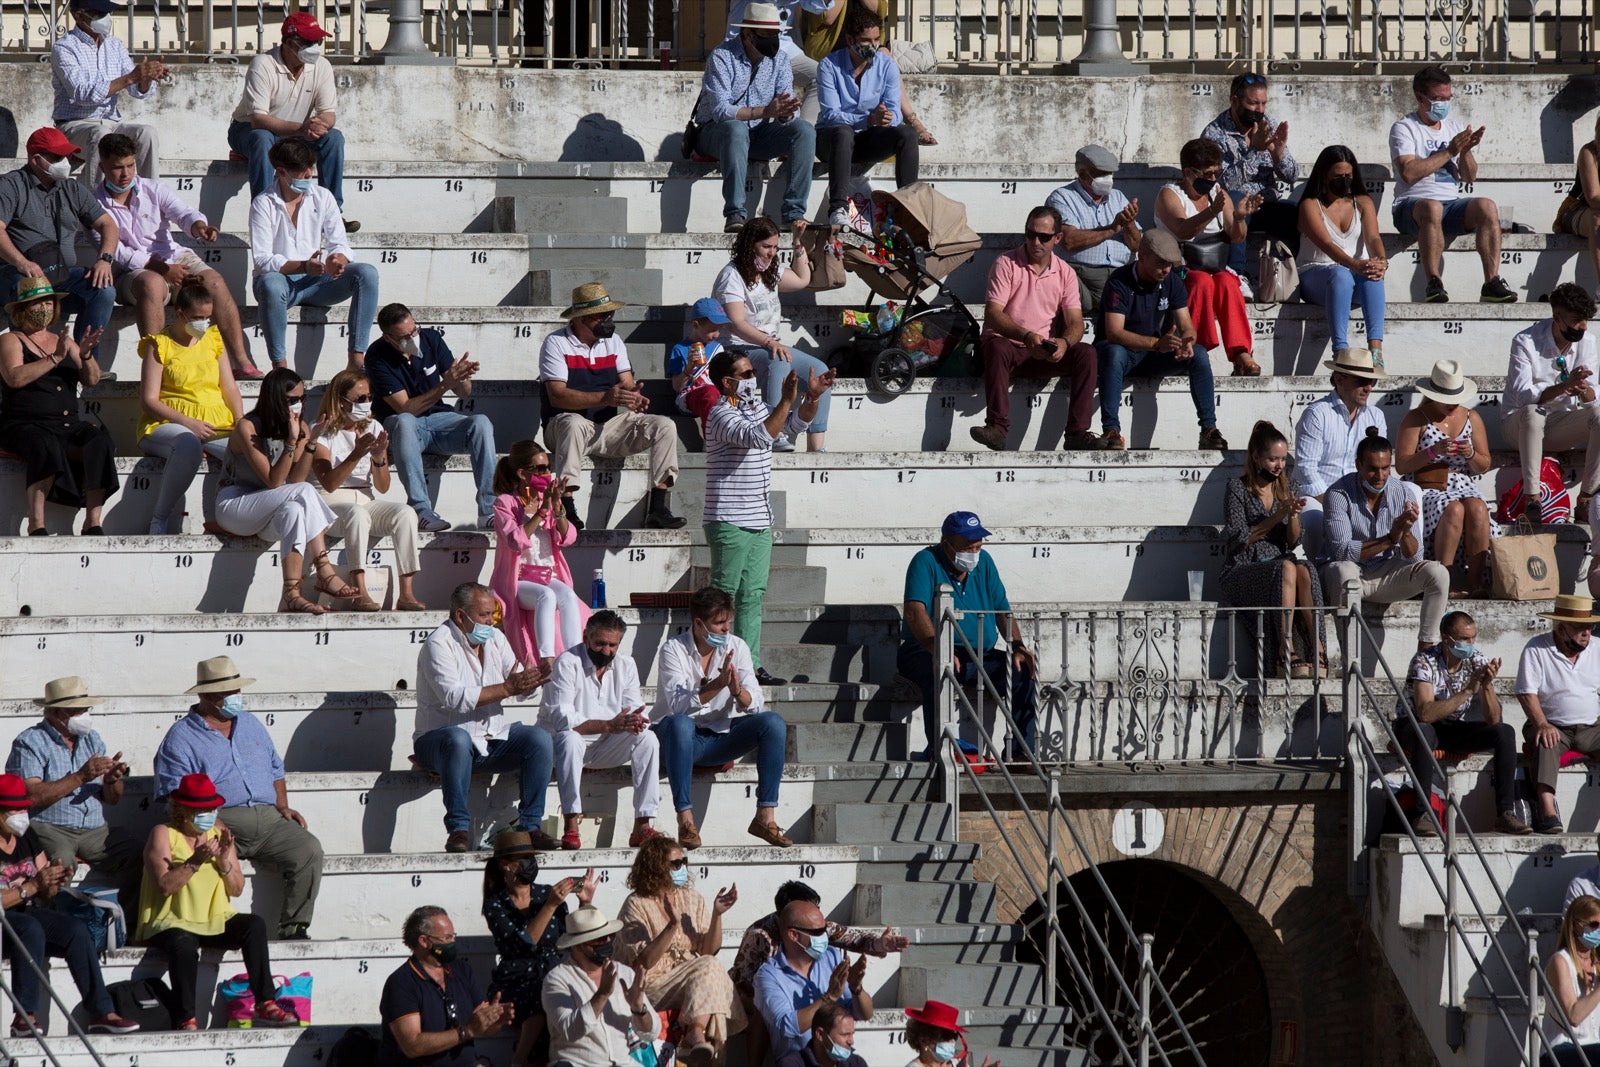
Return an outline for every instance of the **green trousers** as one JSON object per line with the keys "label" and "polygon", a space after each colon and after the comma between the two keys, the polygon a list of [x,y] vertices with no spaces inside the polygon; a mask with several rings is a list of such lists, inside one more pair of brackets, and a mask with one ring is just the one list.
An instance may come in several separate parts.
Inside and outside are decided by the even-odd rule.
{"label": "green trousers", "polygon": [[763,601],[767,586],[772,546],[772,529],[750,530],[722,522],[705,524],[704,529],[711,555],[711,584],[729,594],[734,600],[733,632],[749,645],[754,667],[760,669],[762,665],[760,646]]}
{"label": "green trousers", "polygon": [[279,922],[280,933],[290,924],[311,924],[315,901],[320,884],[324,856],[322,846],[315,836],[297,823],[283,817],[273,805],[228,806],[219,812],[221,820],[235,835],[239,856],[256,864],[278,870],[284,882],[283,898]]}

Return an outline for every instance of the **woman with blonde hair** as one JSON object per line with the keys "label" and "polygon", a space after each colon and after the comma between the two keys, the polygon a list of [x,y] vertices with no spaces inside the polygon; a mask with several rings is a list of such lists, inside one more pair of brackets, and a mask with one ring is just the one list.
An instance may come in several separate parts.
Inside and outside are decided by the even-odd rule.
{"label": "woman with blonde hair", "polygon": [[[1247,445],[1244,473],[1227,483],[1225,495],[1225,553],[1220,579],[1223,602],[1231,606],[1279,609],[1266,611],[1267,651],[1263,671],[1270,674],[1288,663],[1290,678],[1311,678],[1321,655],[1315,609],[1324,604],[1318,571],[1307,561],[1293,555],[1301,534],[1300,514],[1306,500],[1293,494],[1287,476],[1288,443],[1284,435],[1269,421],[1256,422]],[[1287,625],[1291,611],[1296,625]],[[1247,628],[1254,621],[1245,612]]]}
{"label": "woman with blonde hair", "polygon": [[372,417],[372,387],[363,370],[348,368],[339,372],[323,392],[317,420],[324,430],[314,443],[313,473],[336,520],[327,534],[345,539],[350,576],[360,594],[351,602],[358,611],[378,611],[381,606],[369,596],[365,571],[369,542],[388,536],[395,549],[398,585],[395,609],[401,611],[425,611],[428,607],[415,596],[413,580],[420,567],[416,513],[404,503],[377,499],[377,494],[388,493],[391,481],[387,433]]}
{"label": "woman with blonde hair", "polygon": [[[1546,1007],[1545,1034],[1552,1051],[1541,1058],[1541,1064],[1600,1063],[1600,989],[1600,898],[1581,894],[1567,907],[1558,936],[1558,949],[1545,964],[1545,974],[1553,993],[1553,1002]],[[1582,1046],[1574,1045],[1563,1019],[1580,1040]],[[1581,1046],[1583,1058],[1576,1054]]]}
{"label": "woman with blonde hair", "polygon": [[683,1032],[681,1061],[693,1067],[709,1067],[718,1060],[729,1037],[745,1028],[745,1020],[726,968],[717,962],[722,936],[722,916],[737,902],[737,886],[720,891],[709,908],[704,897],[692,887],[686,854],[678,841],[663,835],[651,838],[641,845],[627,880],[630,892],[617,917],[624,925],[617,938],[617,961],[636,969],[651,1003],[661,1010],[676,1010]]}

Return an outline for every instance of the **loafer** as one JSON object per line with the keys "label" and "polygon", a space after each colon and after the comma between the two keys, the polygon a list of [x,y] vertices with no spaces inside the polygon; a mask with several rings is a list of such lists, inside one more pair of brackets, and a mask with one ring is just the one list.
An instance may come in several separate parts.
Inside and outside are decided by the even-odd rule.
{"label": "loafer", "polygon": [[663,836],[661,832],[652,826],[644,826],[633,831],[628,840],[628,846],[637,848],[647,841],[653,838]]}
{"label": "loafer", "polygon": [[1100,447],[1105,450],[1126,450],[1128,446],[1125,437],[1117,430],[1112,430],[1104,433],[1101,439]]}
{"label": "loafer", "polygon": [[1102,437],[1090,431],[1073,431],[1065,434],[1061,446],[1062,450],[1100,450],[1103,446]]}
{"label": "loafer", "polygon": [[794,842],[774,824],[764,824],[758,819],[753,819],[748,829],[749,834],[779,848],[791,848]]}
{"label": "loafer", "polygon": [[1532,828],[1534,832],[1547,835],[1556,835],[1564,832],[1564,826],[1558,814],[1549,816],[1539,816],[1535,818]]}
{"label": "loafer", "polygon": [[1423,812],[1414,817],[1411,821],[1411,826],[1414,833],[1418,838],[1428,838],[1435,839],[1440,838],[1441,834],[1430,812]]}
{"label": "loafer", "polygon": [[976,442],[992,450],[1000,451],[1005,449],[1006,445],[1007,434],[998,427],[990,425],[979,427],[972,427],[969,431],[970,437]]}
{"label": "loafer", "polygon": [[541,829],[525,831],[529,834],[532,846],[537,850],[546,851],[558,850],[564,847],[562,842]]}
{"label": "loafer", "polygon": [[86,1028],[89,1033],[117,1035],[137,1032],[141,1028],[138,1022],[120,1016],[115,1013],[109,1013],[90,1022]]}
{"label": "loafer", "polygon": [[756,678],[758,683],[764,687],[777,687],[789,684],[787,679],[771,675],[764,667],[756,669]]}
{"label": "loafer", "polygon": [[692,851],[702,846],[702,839],[696,827],[679,828],[677,838],[680,845],[685,851]]}
{"label": "loafer", "polygon": [[1496,832],[1512,835],[1525,835],[1533,833],[1532,827],[1513,812],[1508,811],[1498,815],[1495,824]]}
{"label": "loafer", "polygon": [[342,220],[345,229],[347,234],[357,232],[361,229],[361,225],[360,221],[346,218]]}
{"label": "loafer", "polygon": [[1200,431],[1198,448],[1202,450],[1228,450],[1228,444],[1226,440],[1217,428],[1214,427]]}
{"label": "loafer", "polygon": [[575,830],[565,832],[561,838],[559,843],[562,850],[578,850],[582,847],[579,833]]}
{"label": "loafer", "polygon": [[470,839],[468,831],[463,830],[449,832],[445,845],[445,852],[450,853],[464,853],[470,851]]}

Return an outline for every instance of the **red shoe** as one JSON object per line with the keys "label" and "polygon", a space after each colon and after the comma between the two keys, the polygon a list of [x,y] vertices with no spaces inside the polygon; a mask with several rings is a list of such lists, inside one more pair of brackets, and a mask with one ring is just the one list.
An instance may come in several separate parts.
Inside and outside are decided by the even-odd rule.
{"label": "red shoe", "polygon": [[560,847],[565,850],[577,850],[581,848],[581,840],[578,831],[574,830],[565,832],[560,840]]}
{"label": "red shoe", "polygon": [[265,377],[265,373],[252,364],[242,368],[236,368],[233,373],[236,380],[259,380]]}
{"label": "red shoe", "polygon": [[254,1022],[259,1025],[274,1027],[299,1026],[301,1022],[295,1013],[284,1008],[274,1000],[256,1004],[254,1015]]}
{"label": "red shoe", "polygon": [[648,840],[662,836],[661,832],[650,826],[645,826],[634,831],[630,836],[628,840],[629,847],[638,847]]}
{"label": "red shoe", "polygon": [[182,1021],[177,1027],[178,1031],[195,1032],[199,1030],[196,1018],[191,1017]]}

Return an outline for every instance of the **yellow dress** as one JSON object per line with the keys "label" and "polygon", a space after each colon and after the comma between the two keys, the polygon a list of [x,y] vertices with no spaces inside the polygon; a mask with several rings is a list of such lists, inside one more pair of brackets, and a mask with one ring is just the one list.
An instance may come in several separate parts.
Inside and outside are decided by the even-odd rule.
{"label": "yellow dress", "polygon": [[[199,867],[184,886],[171,896],[162,894],[146,872],[141,884],[138,913],[138,937],[142,940],[167,929],[176,927],[198,935],[222,934],[226,922],[237,913],[230,902],[222,875],[215,862],[208,862]],[[168,824],[166,828],[173,860],[181,864],[193,854],[193,849],[180,831]],[[206,839],[220,839],[220,830],[214,828],[205,834]]]}
{"label": "yellow dress", "polygon": [[[143,355],[152,343],[156,346],[156,357],[163,367],[160,395],[161,401],[187,417],[207,422],[225,433],[234,425],[234,416],[220,390],[220,360],[227,357],[218,327],[212,326],[195,344],[185,347],[164,333],[142,337],[137,350]],[[141,440],[153,430],[169,421],[146,413],[142,414],[136,437]]]}

